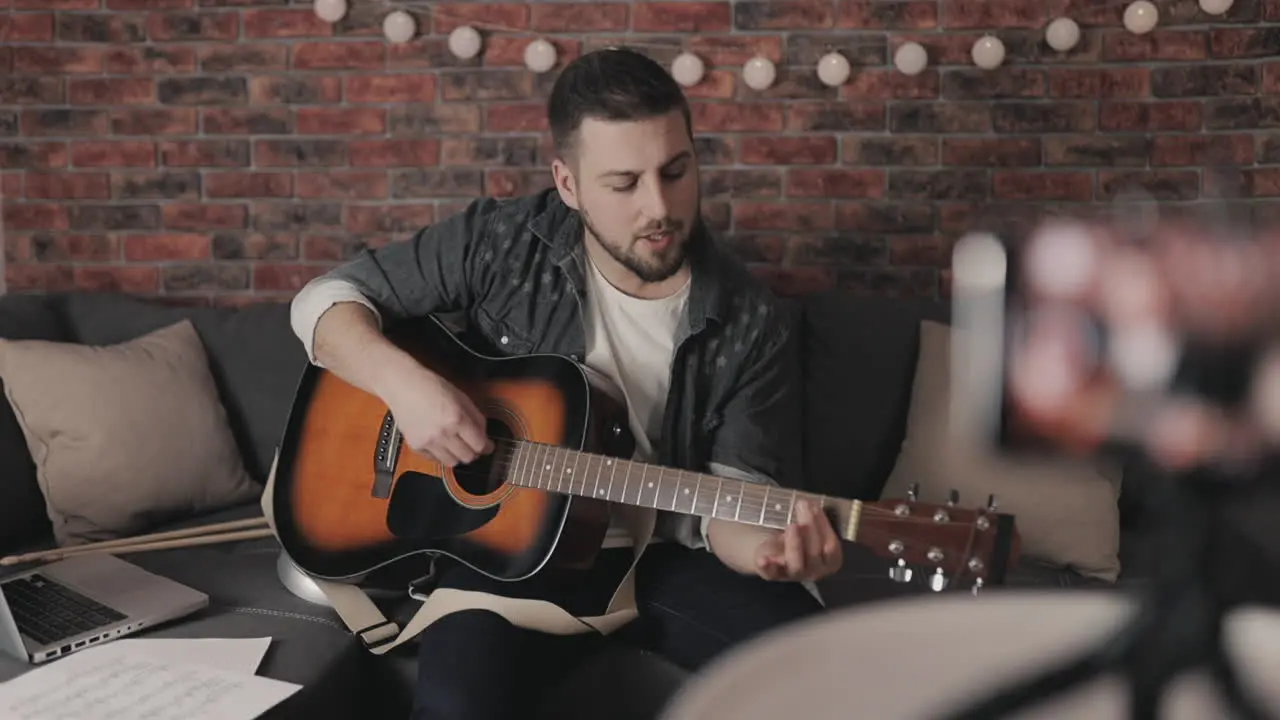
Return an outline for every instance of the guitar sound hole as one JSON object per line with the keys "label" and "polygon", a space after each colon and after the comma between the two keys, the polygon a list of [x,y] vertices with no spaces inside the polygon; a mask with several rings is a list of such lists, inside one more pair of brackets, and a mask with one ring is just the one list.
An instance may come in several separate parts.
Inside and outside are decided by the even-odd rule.
{"label": "guitar sound hole", "polygon": [[499,420],[490,418],[487,423],[486,432],[493,441],[495,446],[492,453],[482,456],[473,462],[456,466],[453,471],[456,482],[467,493],[473,495],[486,495],[496,490],[504,484],[512,462],[514,434],[507,425]]}

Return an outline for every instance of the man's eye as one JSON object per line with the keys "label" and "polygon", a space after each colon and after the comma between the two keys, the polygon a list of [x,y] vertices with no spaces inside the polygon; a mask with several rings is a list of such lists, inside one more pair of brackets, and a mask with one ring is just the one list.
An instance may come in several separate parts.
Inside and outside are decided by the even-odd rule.
{"label": "man's eye", "polygon": [[663,174],[666,179],[673,180],[679,179],[685,175],[687,171],[687,167],[681,167],[677,169],[665,171]]}
{"label": "man's eye", "polygon": [[636,183],[632,182],[621,185],[612,186],[612,190],[616,192],[629,192],[635,188]]}

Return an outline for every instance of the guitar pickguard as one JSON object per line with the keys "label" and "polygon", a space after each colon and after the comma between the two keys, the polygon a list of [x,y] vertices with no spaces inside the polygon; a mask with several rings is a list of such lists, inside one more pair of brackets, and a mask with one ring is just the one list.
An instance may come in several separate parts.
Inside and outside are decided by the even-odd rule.
{"label": "guitar pickguard", "polygon": [[489,522],[499,511],[501,505],[462,509],[441,478],[413,471],[406,471],[400,475],[394,486],[387,510],[387,529],[401,540],[424,541],[458,536],[477,529]]}

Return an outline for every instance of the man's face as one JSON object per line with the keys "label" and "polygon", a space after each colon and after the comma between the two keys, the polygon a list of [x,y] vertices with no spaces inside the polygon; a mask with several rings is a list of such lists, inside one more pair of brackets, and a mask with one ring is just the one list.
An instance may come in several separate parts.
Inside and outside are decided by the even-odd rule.
{"label": "man's face", "polygon": [[566,202],[580,211],[588,231],[616,261],[646,283],[657,283],[674,275],[684,264],[689,238],[698,216],[700,201],[698,171],[693,147],[681,113],[677,109],[666,115],[644,120],[611,122],[589,118],[582,123],[578,135],[572,178],[563,166],[556,167],[557,183]]}

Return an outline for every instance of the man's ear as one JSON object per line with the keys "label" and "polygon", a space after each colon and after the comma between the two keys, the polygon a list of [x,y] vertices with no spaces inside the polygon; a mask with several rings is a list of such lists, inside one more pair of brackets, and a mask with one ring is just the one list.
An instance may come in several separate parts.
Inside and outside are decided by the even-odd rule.
{"label": "man's ear", "polygon": [[576,179],[568,163],[559,157],[552,161],[551,168],[556,189],[564,203],[574,209],[579,209],[577,194]]}

